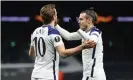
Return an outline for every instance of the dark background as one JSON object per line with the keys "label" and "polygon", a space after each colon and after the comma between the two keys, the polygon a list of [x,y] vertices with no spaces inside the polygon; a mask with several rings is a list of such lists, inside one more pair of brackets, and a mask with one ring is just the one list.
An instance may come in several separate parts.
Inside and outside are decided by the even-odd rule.
{"label": "dark background", "polygon": [[[133,38],[132,33],[133,35],[133,22],[118,22],[116,18],[120,16],[125,16],[123,17],[129,16],[133,16],[133,2],[131,1],[102,1],[93,1],[95,2],[89,1],[50,1],[52,2],[44,1],[11,1],[2,1],[1,4],[1,16],[29,16],[31,21],[27,22],[1,22],[1,51],[2,49],[1,56],[1,60],[2,64],[11,63],[31,63],[33,62],[30,57],[29,59],[28,52],[30,41],[31,33],[38,27],[42,25],[42,23],[36,20],[35,21],[35,16],[39,14],[40,8],[46,4],[52,3],[55,4],[58,12],[58,16],[60,20],[60,25],[67,30],[71,32],[77,31],[79,27],[77,22],[76,19],[79,15],[82,10],[89,9],[89,7],[93,6],[98,15],[107,17],[105,16],[112,15],[114,19],[110,22],[106,23],[102,23],[96,24],[97,27],[102,30],[103,33],[102,38],[103,36],[104,54],[104,61],[105,69],[107,76],[107,80],[115,80],[114,76],[113,76],[114,73],[119,74],[121,73],[123,75],[117,76],[122,77],[127,77],[128,78],[119,79],[120,80],[129,80],[133,79],[133,51],[132,53]],[[82,42],[80,41],[67,41],[63,39],[65,44],[66,44],[66,48],[69,48],[74,47],[80,44]],[[63,22],[62,18],[66,16],[69,16],[73,19],[68,23]],[[79,55],[74,55],[81,63],[82,65],[81,58],[81,54],[77,54]],[[15,42],[16,46],[11,46],[11,42]],[[110,72],[113,71],[115,72]]]}

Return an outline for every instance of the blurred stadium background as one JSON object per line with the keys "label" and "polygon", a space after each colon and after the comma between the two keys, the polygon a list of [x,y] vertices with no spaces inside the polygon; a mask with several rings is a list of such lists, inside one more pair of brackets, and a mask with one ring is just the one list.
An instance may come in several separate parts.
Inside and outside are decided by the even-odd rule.
{"label": "blurred stadium background", "polygon": [[[42,25],[41,20],[39,14],[40,8],[46,4],[51,3],[57,4],[56,5],[56,7],[58,12],[58,16],[60,21],[60,25],[67,30],[71,32],[77,31],[79,27],[77,21],[80,11],[87,9],[89,9],[89,7],[93,6],[98,15],[98,20],[96,24],[97,27],[103,31],[103,35],[104,55],[104,65],[105,71],[107,78],[107,80],[133,80],[133,54],[132,50],[133,40],[133,2],[131,1],[98,1],[93,1],[95,2],[89,1],[51,1],[52,2],[44,1],[1,1],[1,79],[4,80],[30,80],[31,73],[33,68],[33,64],[34,62],[28,55],[28,51],[30,43],[30,36],[34,29]],[[60,80],[81,80],[82,76],[82,59],[81,54],[79,54],[63,59],[61,56],[60,63],[60,68],[62,79]],[[67,48],[70,48],[79,45],[81,41],[67,41],[63,39]]]}

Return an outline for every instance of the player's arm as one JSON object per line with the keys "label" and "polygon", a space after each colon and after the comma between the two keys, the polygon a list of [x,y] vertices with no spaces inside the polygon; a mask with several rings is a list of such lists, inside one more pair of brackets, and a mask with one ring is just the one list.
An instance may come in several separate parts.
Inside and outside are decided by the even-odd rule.
{"label": "player's arm", "polygon": [[35,53],[34,48],[33,46],[30,46],[29,52],[29,56],[32,57],[34,57]]}
{"label": "player's arm", "polygon": [[31,34],[31,42],[29,52],[29,56],[33,58],[35,56],[34,45],[33,38],[33,34]]}
{"label": "player's arm", "polygon": [[59,54],[64,57],[67,56],[73,55],[74,54],[84,49],[84,47],[85,49],[87,45],[88,47],[87,41],[78,46],[74,48],[69,49],[65,49],[65,48],[64,44],[60,35],[51,35],[52,41],[54,45],[54,46]]}
{"label": "player's arm", "polygon": [[64,57],[69,56],[70,56],[79,52],[86,48],[86,46],[88,46],[87,42],[88,43],[86,40],[85,42],[78,46],[73,48],[67,49],[66,50],[64,45],[65,44],[63,44],[56,46],[56,49],[60,55]]}
{"label": "player's arm", "polygon": [[62,28],[57,24],[55,27],[60,33],[62,37],[66,40],[81,40],[81,36],[76,32],[73,32],[71,33],[66,30]]}
{"label": "player's arm", "polygon": [[95,31],[92,32],[91,35],[88,34],[83,31],[83,30],[80,29],[76,32],[78,32],[80,36],[83,36],[81,37],[85,40],[92,40],[97,43],[99,35],[100,35],[99,32]]}

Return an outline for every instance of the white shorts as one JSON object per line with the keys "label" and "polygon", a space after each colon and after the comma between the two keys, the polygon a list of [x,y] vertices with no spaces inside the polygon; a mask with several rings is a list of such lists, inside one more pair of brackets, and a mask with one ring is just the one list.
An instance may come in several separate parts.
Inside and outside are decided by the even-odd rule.
{"label": "white shorts", "polygon": [[106,80],[106,76],[104,70],[102,69],[98,70],[95,70],[94,75],[94,77],[83,76],[82,80]]}

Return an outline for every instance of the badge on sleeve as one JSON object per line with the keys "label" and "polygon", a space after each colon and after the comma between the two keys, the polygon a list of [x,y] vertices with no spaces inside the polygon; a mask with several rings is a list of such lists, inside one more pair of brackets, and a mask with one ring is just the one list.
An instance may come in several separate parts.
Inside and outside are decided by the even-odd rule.
{"label": "badge on sleeve", "polygon": [[60,38],[61,37],[57,36],[54,38],[55,42],[59,42],[60,40]]}

